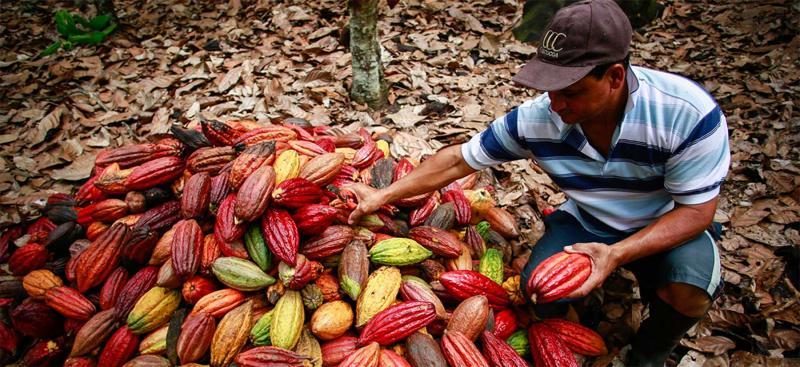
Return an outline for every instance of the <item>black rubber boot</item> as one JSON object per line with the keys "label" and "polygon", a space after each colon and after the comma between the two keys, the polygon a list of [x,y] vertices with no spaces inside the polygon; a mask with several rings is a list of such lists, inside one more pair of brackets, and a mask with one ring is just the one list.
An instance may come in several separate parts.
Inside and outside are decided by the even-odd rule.
{"label": "black rubber boot", "polygon": [[641,326],[632,341],[630,350],[627,356],[626,366],[633,367],[662,367],[672,351],[690,328],[701,319],[688,317],[676,311],[659,297],[653,296],[649,306],[650,313],[648,318],[643,321]]}

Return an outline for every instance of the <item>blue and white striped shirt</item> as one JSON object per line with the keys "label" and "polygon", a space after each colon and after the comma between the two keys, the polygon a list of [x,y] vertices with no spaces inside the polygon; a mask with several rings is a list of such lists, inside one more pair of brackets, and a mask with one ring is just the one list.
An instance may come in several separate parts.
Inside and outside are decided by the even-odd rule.
{"label": "blue and white striped shirt", "polygon": [[716,102],[701,86],[681,76],[639,67],[629,67],[627,75],[629,95],[622,123],[617,125],[607,159],[589,144],[579,125],[567,125],[551,110],[549,96],[545,94],[524,103],[492,123],[490,128],[475,136],[461,147],[463,158],[473,169],[481,169],[511,160],[532,158],[560,187],[570,199],[560,207],[575,216],[589,230],[602,235],[602,228],[591,224],[600,222],[617,230],[629,232],[645,226],[672,209],[676,203],[687,204],[703,203],[717,196],[730,164],[727,126],[725,118]]}

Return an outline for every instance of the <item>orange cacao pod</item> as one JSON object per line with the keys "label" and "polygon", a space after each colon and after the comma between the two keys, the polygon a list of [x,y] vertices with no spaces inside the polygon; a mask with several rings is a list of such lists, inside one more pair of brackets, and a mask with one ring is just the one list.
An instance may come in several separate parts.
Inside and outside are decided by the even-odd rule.
{"label": "orange cacao pod", "polygon": [[459,331],[472,341],[476,340],[479,335],[485,328],[489,319],[489,303],[487,298],[482,295],[477,295],[468,298],[460,303],[453,312],[447,324],[447,331]]}
{"label": "orange cacao pod", "polygon": [[43,300],[46,291],[54,287],[63,285],[63,281],[49,270],[44,269],[40,269],[29,272],[23,279],[23,286],[27,294],[31,297],[35,299]]}
{"label": "orange cacao pod", "polygon": [[110,198],[98,202],[85,207],[78,210],[77,215],[77,221],[79,224],[86,225],[94,221],[97,221],[105,223],[112,223],[128,214],[128,205],[124,200]]}
{"label": "orange cacao pod", "polygon": [[344,155],[337,153],[326,153],[313,158],[303,166],[298,177],[304,178],[313,183],[319,186],[324,186],[334,179],[341,169],[342,165],[344,162]]}
{"label": "orange cacao pod", "polygon": [[219,290],[209,293],[198,300],[191,312],[191,314],[205,312],[215,317],[222,317],[229,311],[237,307],[246,300],[243,292],[228,288]]}
{"label": "orange cacao pod", "polygon": [[67,318],[71,318],[79,320],[88,320],[96,311],[95,306],[84,296],[79,292],[73,288],[64,286],[50,288],[45,294],[45,303],[50,307]]}
{"label": "orange cacao pod", "polygon": [[244,181],[253,173],[259,169],[272,163],[275,158],[275,144],[272,140],[246,147],[232,162],[230,171],[228,177],[229,185],[233,188],[239,188]]}
{"label": "orange cacao pod", "polygon": [[233,361],[236,356],[247,341],[252,322],[252,301],[248,301],[227,313],[222,319],[216,329],[212,339],[211,348],[211,367],[221,367],[226,366]]}
{"label": "orange cacao pod", "polygon": [[76,271],[77,288],[80,292],[84,292],[102,283],[111,273],[119,263],[124,242],[128,235],[129,229],[127,225],[119,223],[115,223],[107,232],[91,243],[87,249],[77,258]]}
{"label": "orange cacao pod", "polygon": [[491,228],[506,238],[515,238],[519,236],[519,231],[516,219],[513,215],[503,208],[497,207],[493,207],[483,213],[484,219],[489,222]]}
{"label": "orange cacao pod", "polygon": [[194,276],[185,282],[182,287],[182,295],[185,301],[190,304],[194,304],[206,295],[218,290],[217,284],[213,281],[207,278],[200,276]]}
{"label": "orange cacao pod", "polygon": [[241,145],[249,146],[265,142],[287,142],[297,138],[297,133],[291,129],[280,125],[270,125],[257,128],[244,133],[235,140],[234,145],[243,144]]}

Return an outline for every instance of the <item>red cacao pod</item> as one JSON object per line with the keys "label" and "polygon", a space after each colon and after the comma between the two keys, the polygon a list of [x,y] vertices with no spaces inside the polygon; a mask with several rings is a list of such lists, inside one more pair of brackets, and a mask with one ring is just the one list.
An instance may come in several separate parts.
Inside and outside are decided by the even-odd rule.
{"label": "red cacao pod", "polygon": [[199,224],[193,219],[184,219],[175,224],[175,232],[173,236],[171,247],[171,258],[173,271],[177,277],[182,278],[190,277],[196,272],[200,265],[201,249],[204,239],[202,231]]}
{"label": "red cacao pod", "polygon": [[208,210],[210,202],[211,186],[211,178],[209,174],[205,172],[200,172],[189,177],[185,184],[181,197],[181,212],[184,218],[201,218]]}
{"label": "red cacao pod", "polygon": [[378,313],[369,320],[362,331],[358,341],[359,346],[363,346],[375,342],[385,346],[390,345],[398,341],[403,339],[409,335],[426,326],[436,318],[436,314],[434,305],[428,302],[408,301],[389,307]]}
{"label": "red cacao pod", "polygon": [[117,320],[125,320],[138,299],[155,285],[159,268],[154,266],[148,266],[141,269],[128,280],[119,295],[114,309],[114,315]]}
{"label": "red cacao pod", "polygon": [[114,270],[104,283],[100,291],[99,299],[99,303],[101,310],[106,310],[115,306],[119,296],[128,280],[128,273],[124,268],[119,267],[115,270]]}
{"label": "red cacao pod", "polygon": [[483,355],[485,356],[491,367],[529,367],[529,364],[510,346],[503,340],[497,337],[488,331],[484,331],[481,335],[481,339],[483,347]]}
{"label": "red cacao pod", "polygon": [[111,336],[102,351],[99,358],[97,367],[120,367],[132,357],[137,350],[139,342],[139,337],[135,334],[124,324]]}
{"label": "red cacao pod", "polygon": [[321,259],[341,253],[349,242],[353,240],[354,234],[352,227],[340,225],[332,225],[327,228],[320,234],[309,239],[303,246],[302,252],[310,259]]}
{"label": "red cacao pod", "polygon": [[77,258],[76,271],[77,288],[80,292],[84,292],[104,282],[105,280],[117,266],[120,260],[124,242],[128,235],[129,229],[127,225],[120,223],[115,223],[108,231],[91,243],[91,245]]}
{"label": "red cacao pod", "polygon": [[442,351],[446,359],[451,366],[489,367],[488,363],[472,341],[461,333],[456,331],[449,332],[445,331],[441,341]]}
{"label": "red cacao pod", "polygon": [[88,320],[96,311],[96,309],[89,299],[73,288],[64,286],[54,287],[45,292],[45,303],[54,310],[66,317],[79,320]]}
{"label": "red cacao pod", "polygon": [[554,301],[564,297],[580,287],[590,275],[592,270],[592,266],[590,258],[586,255],[577,253],[570,254],[562,251],[551,256],[540,263],[532,272],[527,284],[527,290],[533,303],[546,303]]}
{"label": "red cacao pod", "polygon": [[303,178],[295,177],[284,181],[278,184],[272,192],[272,199],[274,203],[291,209],[296,209],[307,205],[319,203],[323,195],[322,190],[315,184]]}
{"label": "red cacao pod", "polygon": [[190,304],[194,304],[206,295],[219,289],[217,283],[210,279],[200,276],[195,276],[184,282],[182,288],[182,295],[185,301]]}
{"label": "red cacao pod", "polygon": [[299,235],[297,226],[288,212],[279,208],[268,208],[261,222],[261,229],[270,251],[279,259],[289,265],[295,266],[299,244]]}
{"label": "red cacao pod", "polygon": [[44,246],[36,243],[29,243],[15,250],[9,259],[8,265],[10,272],[15,275],[24,275],[34,270],[43,268],[48,258],[48,253]]}
{"label": "red cacao pod", "polygon": [[453,234],[443,229],[430,226],[421,226],[410,229],[408,236],[416,241],[421,245],[438,255],[449,258],[456,258],[461,254],[463,246],[461,241]]}
{"label": "red cacao pod", "polygon": [[534,323],[529,330],[529,340],[531,347],[531,353],[533,356],[534,364],[538,367],[577,367],[578,364],[573,354],[557,333],[547,326],[541,323]]}
{"label": "red cacao pod", "polygon": [[563,319],[546,319],[541,322],[554,330],[561,338],[566,345],[572,352],[588,356],[602,356],[608,353],[605,343],[602,337],[594,331],[582,325]]}
{"label": "red cacao pod", "polygon": [[326,228],[330,226],[336,218],[337,210],[329,205],[315,204],[311,204],[302,207],[297,210],[292,217],[297,226],[297,227],[301,234],[312,236],[323,232]]}
{"label": "red cacao pod", "polygon": [[461,301],[475,295],[482,295],[486,296],[491,306],[496,309],[503,308],[509,304],[509,299],[505,290],[499,285],[489,278],[477,272],[468,270],[447,271],[440,276],[439,281],[446,289],[448,293]]}

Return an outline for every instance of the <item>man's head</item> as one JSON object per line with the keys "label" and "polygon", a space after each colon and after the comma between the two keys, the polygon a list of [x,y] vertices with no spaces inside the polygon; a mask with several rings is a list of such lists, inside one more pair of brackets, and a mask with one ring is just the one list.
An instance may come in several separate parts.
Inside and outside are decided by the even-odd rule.
{"label": "man's head", "polygon": [[561,90],[580,80],[597,66],[622,61],[627,57],[632,36],[632,29],[628,18],[619,6],[612,0],[588,0],[575,3],[559,10],[545,28],[536,54],[517,74],[513,80],[521,85],[543,91]]}

